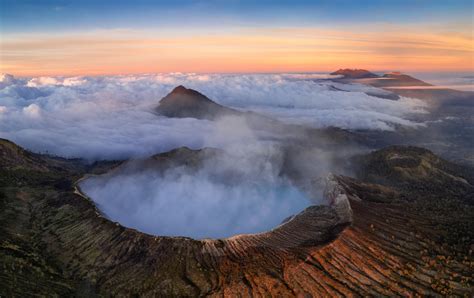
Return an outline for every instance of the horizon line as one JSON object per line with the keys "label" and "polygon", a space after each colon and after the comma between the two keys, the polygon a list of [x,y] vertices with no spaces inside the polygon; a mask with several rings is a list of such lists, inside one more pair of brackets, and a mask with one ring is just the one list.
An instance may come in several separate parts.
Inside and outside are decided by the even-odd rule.
{"label": "horizon line", "polygon": [[136,75],[145,75],[168,74],[186,74],[209,75],[243,75],[247,74],[249,75],[294,74],[330,74],[342,69],[361,70],[365,70],[377,74],[383,74],[391,72],[399,72],[403,74],[418,73],[474,73],[474,69],[469,70],[461,69],[456,69],[448,70],[444,69],[434,70],[420,70],[416,71],[406,70],[407,71],[390,69],[380,70],[370,70],[369,68],[347,67],[342,67],[331,70],[322,70],[300,71],[296,70],[290,71],[226,71],[218,72],[196,71],[167,71],[145,72],[124,72],[102,73],[70,73],[50,74],[46,73],[40,74],[41,73],[23,74],[15,74],[15,72],[0,72],[1,75],[11,75],[18,78],[41,77],[98,77],[113,76]]}

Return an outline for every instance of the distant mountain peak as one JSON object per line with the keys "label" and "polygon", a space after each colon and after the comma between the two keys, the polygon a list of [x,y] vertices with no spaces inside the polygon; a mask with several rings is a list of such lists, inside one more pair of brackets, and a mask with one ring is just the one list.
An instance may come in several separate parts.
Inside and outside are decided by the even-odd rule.
{"label": "distant mountain peak", "polygon": [[379,77],[379,76],[367,70],[363,69],[340,69],[330,74],[333,75],[342,75],[344,78],[353,79],[371,78],[375,78]]}
{"label": "distant mountain peak", "polygon": [[188,89],[182,85],[178,85],[180,86],[175,87],[171,92],[170,94],[179,93],[185,93],[193,89]]}
{"label": "distant mountain peak", "polygon": [[169,96],[176,95],[184,96],[188,96],[193,99],[198,100],[204,100],[213,101],[211,100],[201,93],[193,89],[188,88],[184,87],[186,86],[180,85],[176,87],[165,97],[165,98]]}
{"label": "distant mountain peak", "polygon": [[173,89],[170,93],[161,99],[158,106],[156,107],[155,111],[164,116],[171,117],[184,118],[188,117],[202,119],[207,119],[212,120],[219,116],[237,114],[237,111],[218,104],[213,101],[206,96],[195,90],[187,88],[181,85],[179,85]]}

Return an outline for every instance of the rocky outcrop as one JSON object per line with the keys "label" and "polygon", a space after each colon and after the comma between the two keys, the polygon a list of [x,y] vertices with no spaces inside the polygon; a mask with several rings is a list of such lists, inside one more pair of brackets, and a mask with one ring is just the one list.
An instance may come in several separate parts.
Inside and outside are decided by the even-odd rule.
{"label": "rocky outcrop", "polygon": [[[472,276],[474,261],[472,255],[472,228],[473,208],[461,198],[473,192],[470,170],[463,168],[466,174],[446,161],[438,161],[425,151],[402,147],[393,147],[353,160],[362,174],[353,178],[338,176],[328,176],[326,194],[328,206],[311,207],[273,230],[263,234],[238,236],[227,239],[200,241],[182,237],[156,237],[125,228],[101,216],[91,201],[74,193],[74,188],[59,187],[36,176],[38,180],[25,182],[21,177],[0,187],[0,292],[1,296],[58,295],[91,296],[95,294],[115,296],[249,296],[417,296],[473,295]],[[454,177],[436,180],[440,187],[433,191],[424,172],[443,170],[442,177]],[[56,176],[74,182],[85,173],[68,170]],[[454,179],[465,179],[466,187],[460,192],[451,184]],[[398,172],[407,166],[410,170],[411,180]],[[423,162],[403,160],[405,155]],[[383,171],[377,171],[378,164],[384,164]],[[92,172],[97,170],[92,167],[85,172]],[[167,159],[165,154],[156,160]]]}

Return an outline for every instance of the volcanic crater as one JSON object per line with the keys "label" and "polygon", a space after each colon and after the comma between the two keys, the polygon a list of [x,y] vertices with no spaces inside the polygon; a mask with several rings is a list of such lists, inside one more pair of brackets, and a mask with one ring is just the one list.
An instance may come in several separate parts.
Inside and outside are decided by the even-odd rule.
{"label": "volcanic crater", "polygon": [[[333,190],[328,189],[323,193],[323,183],[318,179],[298,181],[287,176],[284,172],[274,173],[263,170],[256,165],[256,169],[236,169],[233,157],[222,150],[207,148],[199,150],[194,150],[184,147],[162,154],[158,154],[146,159],[132,160],[123,163],[101,175],[88,175],[75,184],[78,192],[94,201],[104,216],[123,225],[155,236],[182,236],[200,239],[211,238],[227,238],[243,234],[259,234],[244,236],[252,238],[266,238],[289,231],[298,237],[305,234],[311,235],[313,228],[303,223],[319,220],[312,218],[319,216],[322,209],[332,210],[337,205],[346,204],[347,208],[335,224],[350,223],[350,209],[346,198],[336,204]],[[284,246],[297,246],[305,241],[300,239],[297,243],[290,244],[291,240]]]}

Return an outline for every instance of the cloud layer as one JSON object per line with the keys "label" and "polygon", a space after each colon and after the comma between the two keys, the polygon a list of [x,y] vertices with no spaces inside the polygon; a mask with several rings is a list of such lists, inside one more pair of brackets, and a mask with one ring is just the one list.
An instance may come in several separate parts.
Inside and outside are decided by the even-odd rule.
{"label": "cloud layer", "polygon": [[179,84],[198,90],[219,103],[244,110],[253,110],[288,122],[304,124],[315,127],[334,126],[349,129],[372,129],[391,130],[395,124],[415,127],[420,124],[409,120],[411,114],[422,112],[422,105],[418,100],[403,98],[397,102],[369,96],[363,93],[374,89],[358,85],[340,85],[325,79],[331,76],[318,74],[232,75],[207,75],[174,73],[169,74],[134,75],[102,77],[51,77],[17,78],[7,75],[0,76],[0,137],[10,139],[31,150],[50,153],[68,157],[82,157],[92,159],[106,159],[145,156],[180,146],[195,148],[218,145],[219,141],[212,137],[218,127],[210,121],[191,119],[170,119],[152,114],[152,108],[158,104],[159,100]]}

